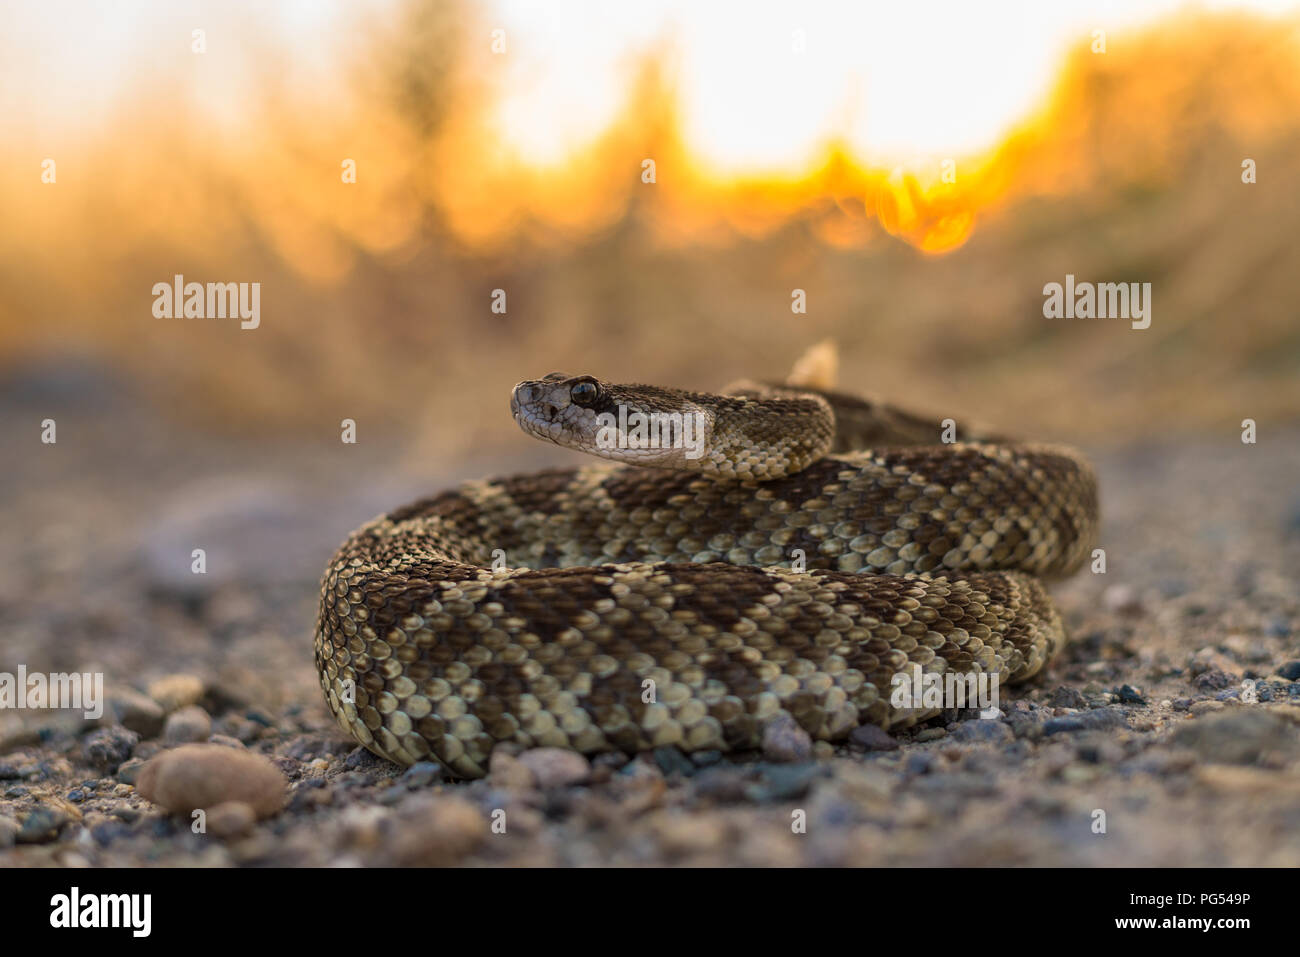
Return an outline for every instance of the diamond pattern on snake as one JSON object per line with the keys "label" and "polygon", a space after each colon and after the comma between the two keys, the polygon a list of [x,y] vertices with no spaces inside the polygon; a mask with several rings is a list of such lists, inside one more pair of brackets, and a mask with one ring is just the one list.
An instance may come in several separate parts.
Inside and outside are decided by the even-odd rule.
{"label": "diamond pattern on snake", "polygon": [[[324,573],[314,655],[326,699],[339,724],[365,748],[402,765],[434,759],[459,777],[483,777],[496,745],[634,752],[660,747],[735,752],[758,748],[767,722],[788,715],[816,741],[838,742],[863,723],[898,730],[935,716],[939,709],[894,707],[889,698],[893,677],[918,664],[924,673],[997,675],[1002,683],[1031,678],[1060,650],[1067,636],[1043,582],[1078,570],[1092,549],[1098,522],[1097,484],[1090,464],[1068,447],[1012,441],[971,429],[955,429],[956,442],[941,442],[942,424],[884,404],[793,379],[773,386],[746,382],[714,395],[555,373],[515,386],[510,411],[525,434],[605,459],[598,464],[474,481],[375,518],[351,534]],[[669,423],[628,435],[632,421]]]}

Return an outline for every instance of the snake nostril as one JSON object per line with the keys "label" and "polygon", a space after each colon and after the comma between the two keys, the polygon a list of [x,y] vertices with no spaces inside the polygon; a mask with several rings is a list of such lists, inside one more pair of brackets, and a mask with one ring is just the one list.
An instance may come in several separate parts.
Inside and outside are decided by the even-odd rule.
{"label": "snake nostril", "polygon": [[535,400],[536,396],[534,387],[525,383],[520,383],[513,388],[511,396],[511,405],[512,411],[516,411],[523,406],[531,403]]}

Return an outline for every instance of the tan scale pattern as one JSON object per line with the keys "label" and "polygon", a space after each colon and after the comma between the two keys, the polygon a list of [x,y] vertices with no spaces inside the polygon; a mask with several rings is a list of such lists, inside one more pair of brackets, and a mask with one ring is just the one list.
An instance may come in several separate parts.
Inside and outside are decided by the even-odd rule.
{"label": "tan scale pattern", "polygon": [[[1063,627],[1039,579],[1073,572],[1090,553],[1097,521],[1096,481],[1088,464],[1070,449],[1031,445],[960,443],[952,445],[898,445],[830,456],[783,478],[758,483],[684,472],[602,465],[473,482],[374,520],[349,537],[325,572],[315,650],[323,690],[340,725],[371,751],[404,765],[433,758],[465,778],[485,775],[490,752],[499,743],[633,752],[660,746],[731,751],[757,748],[766,722],[785,712],[818,740],[838,741],[863,722],[898,729],[933,716],[933,711],[894,709],[889,702],[892,677],[915,662],[928,672],[987,672],[1010,682],[1037,674],[1065,640]],[[919,419],[876,405],[820,392],[837,415],[836,448],[856,433],[909,441]],[[492,550],[503,549],[510,569],[492,572]],[[800,549],[807,570],[790,569]]]}

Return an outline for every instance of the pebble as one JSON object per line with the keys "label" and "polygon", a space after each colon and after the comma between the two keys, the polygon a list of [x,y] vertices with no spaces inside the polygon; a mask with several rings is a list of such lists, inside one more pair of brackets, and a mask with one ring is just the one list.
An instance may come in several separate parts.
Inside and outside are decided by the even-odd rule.
{"label": "pebble", "polygon": [[386,851],[387,858],[399,866],[450,866],[458,863],[490,835],[488,821],[474,804],[462,798],[447,796],[436,798],[422,795],[395,813]]}
{"label": "pebble", "polygon": [[648,823],[664,855],[672,857],[681,857],[712,852],[724,847],[729,829],[726,820],[717,814],[684,814],[677,812],[659,812]]}
{"label": "pebble", "polygon": [[912,775],[923,775],[928,773],[933,769],[935,760],[933,754],[926,752],[915,752],[908,755],[904,764],[905,772]]}
{"label": "pebble", "polygon": [[131,832],[129,827],[119,821],[110,820],[93,826],[90,830],[91,838],[101,847],[106,847],[115,840],[128,836]]}
{"label": "pebble", "polygon": [[159,679],[150,684],[147,691],[148,695],[169,713],[186,706],[195,704],[202,698],[205,688],[204,682],[196,676],[187,674],[172,674]]}
{"label": "pebble", "polygon": [[1175,745],[1191,749],[1205,761],[1225,764],[1248,765],[1258,763],[1262,757],[1271,753],[1294,756],[1300,753],[1300,743],[1295,725],[1283,716],[1261,708],[1239,708],[1217,715],[1211,715],[1183,723],[1173,732],[1172,741]]}
{"label": "pebble", "polygon": [[90,764],[104,773],[111,774],[130,757],[135,746],[140,740],[139,734],[118,725],[92,731],[84,737],[81,747],[83,755]]}
{"label": "pebble", "polygon": [[1091,733],[1086,739],[1075,742],[1076,751],[1081,760],[1090,764],[1099,765],[1111,765],[1119,763],[1125,758],[1124,750],[1112,737],[1099,733]]}
{"label": "pebble", "polygon": [[503,749],[498,748],[491,753],[489,761],[489,772],[488,779],[493,786],[509,792],[521,792],[533,790],[536,786],[536,780],[532,771],[516,757]]}
{"label": "pebble", "polygon": [[762,736],[762,749],[764,756],[771,761],[786,763],[806,762],[812,757],[813,749],[811,738],[807,732],[798,725],[790,715],[782,713],[777,715],[764,726]]}
{"label": "pebble", "polygon": [[1233,686],[1238,683],[1238,678],[1231,674],[1222,670],[1215,669],[1201,673],[1194,678],[1193,685],[1200,690],[1209,691],[1219,691]]}
{"label": "pebble", "polygon": [[1132,704],[1145,706],[1148,702],[1140,690],[1128,684],[1124,684],[1112,692],[1118,699],[1120,703]]}
{"label": "pebble", "polygon": [[363,747],[357,747],[348,754],[344,761],[344,767],[349,770],[372,770],[385,767],[389,764]]}
{"label": "pebble", "polygon": [[1218,671],[1233,675],[1240,674],[1240,669],[1236,663],[1213,647],[1203,647],[1191,656],[1188,663],[1189,670],[1193,676],[1199,676],[1209,672]]}
{"label": "pebble", "polygon": [[252,829],[257,819],[257,814],[253,807],[241,801],[226,801],[209,809],[206,814],[206,825],[208,833],[223,840],[246,836]]}
{"label": "pebble", "polygon": [[918,744],[940,739],[946,737],[947,731],[943,728],[935,727],[921,730],[915,735],[914,740]]}
{"label": "pebble", "polygon": [[1083,695],[1078,689],[1062,685],[1053,690],[1048,703],[1055,708],[1072,708],[1078,710],[1084,710],[1088,705]]}
{"label": "pebble", "polygon": [[1290,661],[1279,667],[1276,673],[1280,676],[1291,681],[1300,681],[1300,661]]}
{"label": "pebble", "polygon": [[210,716],[198,705],[186,705],[176,710],[167,717],[163,732],[164,743],[169,746],[206,741],[211,736],[212,724]]}
{"label": "pebble", "polygon": [[656,764],[665,776],[669,776],[675,773],[687,776],[695,773],[697,766],[689,757],[678,748],[673,746],[667,746],[654,749],[653,758]]}
{"label": "pebble", "polygon": [[692,779],[692,787],[697,796],[721,803],[729,803],[738,802],[744,799],[747,785],[744,775],[736,769],[724,765],[703,770]]}
{"label": "pebble", "polygon": [[146,763],[144,759],[132,758],[119,766],[115,776],[118,781],[124,784],[133,785],[136,783],[139,773]]}
{"label": "pebble", "polygon": [[140,735],[142,739],[149,739],[157,736],[164,726],[165,710],[152,698],[127,687],[114,693],[108,703],[108,710],[115,722]]}
{"label": "pebble", "polygon": [[417,762],[406,770],[401,777],[401,782],[409,789],[419,789],[429,787],[442,781],[444,773],[442,766],[434,762]]}
{"label": "pebble", "polygon": [[959,723],[950,734],[954,741],[969,743],[979,743],[1000,744],[1009,742],[1014,739],[1014,735],[1010,727],[1002,722],[994,720],[976,720]]}
{"label": "pebble", "polygon": [[37,807],[29,813],[22,823],[15,837],[16,843],[22,844],[31,843],[46,843],[55,839],[58,835],[60,829],[70,820],[70,816],[60,809],[45,807]]}
{"label": "pebble", "polygon": [[848,740],[849,747],[855,750],[866,752],[880,752],[898,750],[901,744],[886,731],[874,724],[864,724],[854,729],[850,734]]}
{"label": "pebble", "polygon": [[1102,708],[1063,717],[1053,718],[1043,723],[1043,733],[1049,736],[1054,734],[1087,730],[1095,730],[1127,727],[1127,720],[1123,713],[1107,708]]}
{"label": "pebble", "polygon": [[584,782],[589,778],[591,771],[590,763],[582,754],[564,749],[546,747],[525,751],[518,759],[532,773],[539,787],[545,789],[569,786]]}
{"label": "pebble", "polygon": [[813,781],[828,774],[829,769],[823,765],[815,763],[806,764],[779,764],[762,768],[757,781],[748,785],[745,790],[745,796],[756,802],[763,803],[790,800],[802,797],[807,793]]}
{"label": "pebble", "polygon": [[1142,601],[1137,591],[1131,586],[1123,584],[1118,584],[1107,587],[1102,596],[1102,603],[1107,610],[1113,613],[1127,615],[1140,615],[1144,609]]}
{"label": "pebble", "polygon": [[157,755],[148,762],[137,777],[137,790],[144,797],[176,814],[188,816],[195,808],[210,809],[226,801],[243,801],[253,808],[258,817],[266,817],[278,811],[285,803],[287,782],[282,772],[268,759],[258,754],[210,744],[188,744]]}
{"label": "pebble", "polygon": [[0,815],[0,849],[8,848],[13,846],[20,829],[18,822],[11,817]]}

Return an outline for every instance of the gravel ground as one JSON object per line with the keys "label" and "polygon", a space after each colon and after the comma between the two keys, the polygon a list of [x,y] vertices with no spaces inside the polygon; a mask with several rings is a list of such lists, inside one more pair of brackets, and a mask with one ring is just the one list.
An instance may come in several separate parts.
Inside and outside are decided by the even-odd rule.
{"label": "gravel ground", "polygon": [[[1090,449],[1102,477],[1106,574],[1082,573],[1055,590],[1075,640],[1039,680],[1004,690],[996,719],[955,712],[894,738],[867,728],[842,747],[812,746],[797,729],[774,729],[762,754],[685,756],[674,749],[594,760],[556,751],[496,755],[487,780],[452,783],[432,764],[402,770],[351,745],[326,713],[311,661],[317,575],[345,533],[375,513],[479,471],[534,467],[529,459],[443,473],[411,466],[398,451],[365,448],[367,493],[353,465],[358,450],[326,442],[312,448],[212,439],[106,397],[21,395],[3,398],[5,534],[0,549],[0,672],[103,671],[109,706],[97,722],[74,712],[0,709],[0,866],[509,864],[976,865],[1294,865],[1300,862],[1300,550],[1300,434],[1261,434],[1259,445],[1242,445],[1235,430],[1197,441],[1156,440],[1128,448]],[[217,794],[202,833],[141,795],[184,808],[196,793]],[[63,400],[57,446],[41,446],[37,423]],[[206,551],[207,574],[191,574],[192,549]],[[172,773],[147,761],[170,748]]]}

